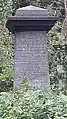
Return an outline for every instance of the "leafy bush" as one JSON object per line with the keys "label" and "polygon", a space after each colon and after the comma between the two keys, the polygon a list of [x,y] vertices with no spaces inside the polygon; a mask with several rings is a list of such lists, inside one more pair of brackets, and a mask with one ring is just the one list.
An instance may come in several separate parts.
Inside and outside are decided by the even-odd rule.
{"label": "leafy bush", "polygon": [[[0,94],[0,119],[67,119],[67,96],[60,92],[61,93],[55,92],[54,92],[48,89],[47,91],[46,89],[41,91],[39,90],[32,90],[30,86],[29,87],[28,82],[25,81],[24,82],[12,92],[8,93],[2,92]],[[24,83],[25,82],[25,85]]]}
{"label": "leafy bush", "polygon": [[49,67],[50,79],[50,83],[52,88],[60,88],[61,90],[65,88],[67,86],[65,86],[67,83],[66,84],[67,79],[66,70],[67,72],[67,68],[66,65],[67,67],[66,49],[65,47],[67,47],[63,44],[61,44],[61,33],[62,23],[61,22],[57,22],[52,28],[49,32],[47,36],[48,36],[48,45],[49,59]]}
{"label": "leafy bush", "polygon": [[0,32],[0,91],[7,91],[12,88],[13,74],[13,60],[14,62],[13,53],[12,40],[10,36],[9,38],[8,30],[2,26],[1,25]]}
{"label": "leafy bush", "polygon": [[10,37],[9,32],[6,28],[6,25],[7,17],[11,15],[12,11],[12,0],[0,0],[0,91],[7,91],[12,89],[13,75],[13,63],[14,59],[13,55],[14,57],[13,53],[14,55],[13,50],[14,52],[13,46],[13,42],[11,36]]}

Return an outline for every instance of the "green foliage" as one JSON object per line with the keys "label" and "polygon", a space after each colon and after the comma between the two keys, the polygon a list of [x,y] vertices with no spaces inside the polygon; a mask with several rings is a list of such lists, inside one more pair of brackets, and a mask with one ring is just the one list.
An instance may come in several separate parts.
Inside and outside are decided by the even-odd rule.
{"label": "green foliage", "polygon": [[[1,91],[6,90],[7,90],[6,86],[10,87],[7,85],[13,84],[12,83],[13,79],[13,54],[12,41],[11,36],[10,38],[7,30],[5,30],[7,29],[2,26],[0,30],[0,89]],[[10,84],[9,83],[10,81]]]}
{"label": "green foliage", "polygon": [[21,85],[18,85],[20,86],[16,88],[13,92],[7,93],[4,92],[0,93],[0,119],[49,119],[50,116],[50,119],[66,119],[67,117],[67,96],[60,92],[59,94],[56,90],[56,92],[54,92],[48,89],[47,91],[46,89],[41,91],[39,90],[34,90],[34,91],[29,87],[28,82],[24,81]]}
{"label": "green foliage", "polygon": [[13,74],[13,52],[12,43],[13,45],[12,40],[10,35],[9,37],[9,33],[7,29],[6,28],[6,24],[5,26],[7,18],[11,13],[12,11],[12,1],[10,0],[6,1],[8,0],[0,0],[0,24],[1,22],[0,27],[0,91],[6,91],[12,88]]}
{"label": "green foliage", "polygon": [[52,88],[58,88],[63,89],[64,88],[66,83],[65,82],[67,78],[65,77],[67,77],[66,74],[66,65],[67,67],[66,62],[66,55],[65,51],[66,53],[65,49],[65,45],[61,45],[60,38],[61,40],[61,30],[62,24],[59,22],[57,22],[53,28],[49,31],[48,36],[48,44],[49,58],[49,63],[50,75],[51,85],[53,85]]}
{"label": "green foliage", "polygon": [[66,119],[63,117],[59,117],[57,116],[53,119]]}
{"label": "green foliage", "polygon": [[8,16],[11,14],[12,10],[12,0],[0,0],[0,20],[2,25],[5,26],[6,21]]}
{"label": "green foliage", "polygon": [[[12,89],[13,75],[13,58],[14,60],[13,51],[14,45],[11,44],[13,44],[12,41],[11,37],[9,35],[8,29],[7,31],[5,27],[6,21],[8,16],[11,15],[12,11],[17,9],[17,8],[25,6],[31,4],[43,7],[48,7],[49,11],[50,9],[50,8],[56,11],[56,14],[55,15],[60,12],[61,12],[61,8],[63,12],[64,7],[64,3],[63,2],[65,1],[57,0],[0,0],[0,18],[1,22],[0,31],[0,91],[4,91],[4,90],[6,91],[10,89]],[[61,29],[61,24],[59,21],[51,30],[48,34],[49,44],[49,63],[51,84],[52,85],[55,87],[59,87],[61,84],[63,87],[64,81],[66,85],[66,80],[67,74],[66,70],[67,72],[67,62],[66,62],[67,60],[65,52],[65,46],[60,46],[59,43],[60,36],[60,32],[58,32],[58,28],[60,27]],[[60,72],[58,72],[58,70],[59,68]],[[62,85],[61,83],[62,81]]]}
{"label": "green foliage", "polygon": [[[11,37],[9,37],[8,31],[6,29],[2,28],[1,27],[0,34],[0,74],[3,73],[4,73],[5,76],[6,74],[6,78],[8,74],[9,75],[10,74],[13,67],[12,68],[13,62],[13,52],[12,45],[12,41]],[[0,80],[2,78],[2,74],[1,76]],[[7,75],[7,71],[8,69],[8,73]],[[3,77],[4,77],[4,76],[3,75]]]}
{"label": "green foliage", "polygon": [[49,45],[58,45],[60,43],[59,39],[60,41],[61,29],[62,25],[61,22],[57,22],[48,33],[48,37]]}

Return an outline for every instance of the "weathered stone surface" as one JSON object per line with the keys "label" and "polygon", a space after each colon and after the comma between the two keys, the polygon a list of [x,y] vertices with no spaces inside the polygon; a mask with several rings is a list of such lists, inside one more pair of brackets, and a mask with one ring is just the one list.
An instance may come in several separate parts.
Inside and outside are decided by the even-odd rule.
{"label": "weathered stone surface", "polygon": [[16,14],[14,15],[19,16],[50,16],[50,11],[49,11],[46,9],[41,8],[30,5],[22,8],[17,9]]}
{"label": "weathered stone surface", "polygon": [[46,87],[49,86],[50,82],[49,78],[49,74],[48,59],[47,49],[47,45],[46,36],[45,38],[46,33],[43,31],[30,31],[28,32],[21,32],[17,33],[17,32],[15,33],[16,37],[15,52],[15,74],[14,87],[18,84],[26,77],[29,77],[27,78],[31,79],[32,83],[32,86],[38,88],[40,88],[44,86]]}

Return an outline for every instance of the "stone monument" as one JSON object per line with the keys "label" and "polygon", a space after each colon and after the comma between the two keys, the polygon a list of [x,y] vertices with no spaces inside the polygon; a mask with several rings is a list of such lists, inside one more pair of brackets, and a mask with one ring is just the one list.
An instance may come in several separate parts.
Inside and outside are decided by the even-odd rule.
{"label": "stone monument", "polygon": [[25,77],[28,77],[31,81],[31,85],[36,88],[48,87],[50,86],[49,71],[48,57],[47,48],[47,43],[46,34],[51,28],[57,20],[57,17],[53,16],[50,16],[50,15],[47,9],[45,9],[37,7],[31,5],[29,6],[17,9],[15,15],[16,16],[13,16],[9,17],[7,22],[6,26],[9,30],[11,32],[15,35],[15,42],[14,59],[14,68],[15,72],[14,81],[14,87],[20,83]]}

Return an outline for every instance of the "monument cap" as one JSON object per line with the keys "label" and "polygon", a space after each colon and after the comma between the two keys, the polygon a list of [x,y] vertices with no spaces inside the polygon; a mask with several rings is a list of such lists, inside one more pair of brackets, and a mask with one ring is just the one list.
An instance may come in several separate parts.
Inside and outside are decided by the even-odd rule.
{"label": "monument cap", "polygon": [[16,30],[17,32],[24,31],[29,31],[33,30],[37,31],[35,30],[49,31],[54,24],[58,19],[59,18],[55,16],[51,16],[49,11],[46,9],[41,8],[34,6],[30,5],[22,8],[17,9],[15,15],[16,16],[13,16],[9,17],[7,21],[6,26],[9,30],[10,32],[14,33]]}
{"label": "monument cap", "polygon": [[41,8],[34,6],[30,5],[22,8],[20,8],[16,10],[16,14],[14,15],[19,16],[49,16],[50,15],[48,10],[46,9]]}

